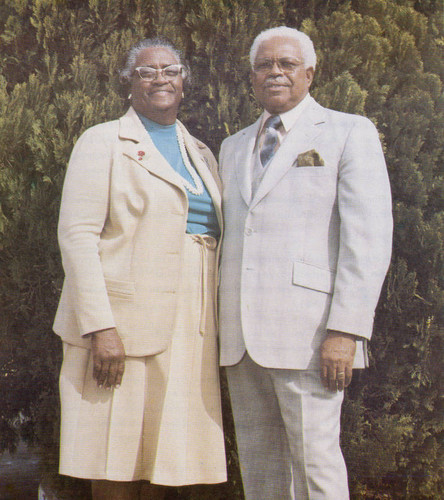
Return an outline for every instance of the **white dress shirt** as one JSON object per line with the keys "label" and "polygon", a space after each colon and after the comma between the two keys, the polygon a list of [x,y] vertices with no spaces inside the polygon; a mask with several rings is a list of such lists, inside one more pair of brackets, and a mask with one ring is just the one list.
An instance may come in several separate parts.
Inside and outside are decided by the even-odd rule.
{"label": "white dress shirt", "polygon": [[[266,110],[264,110],[260,127],[256,142],[251,168],[252,190],[252,194],[254,194],[263,177],[268,165],[264,167],[262,165],[259,158],[259,153],[265,138],[265,132],[264,125],[267,119],[272,115]],[[284,140],[288,133],[305,110],[313,100],[313,99],[308,92],[307,95],[294,107],[288,111],[279,115],[281,119],[282,125],[277,128],[278,140],[277,150]]]}
{"label": "white dress shirt", "polygon": [[[279,115],[283,124],[277,129],[279,141],[280,146],[290,130],[304,111],[310,104],[313,100],[313,99],[308,92],[307,95],[294,107],[288,111],[283,113]],[[256,147],[256,149],[260,148],[264,139],[264,127],[265,121],[272,115],[268,111],[264,110]]]}

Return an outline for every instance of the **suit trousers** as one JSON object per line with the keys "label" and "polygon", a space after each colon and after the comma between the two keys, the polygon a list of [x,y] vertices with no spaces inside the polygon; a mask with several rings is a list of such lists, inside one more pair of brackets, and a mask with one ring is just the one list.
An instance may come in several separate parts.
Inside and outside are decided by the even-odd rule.
{"label": "suit trousers", "polygon": [[314,370],[295,370],[266,368],[259,366],[246,354],[238,364],[226,367],[245,496],[246,500],[345,500],[349,498],[346,466],[339,446],[340,416],[343,393],[329,391],[322,386],[319,372]]}

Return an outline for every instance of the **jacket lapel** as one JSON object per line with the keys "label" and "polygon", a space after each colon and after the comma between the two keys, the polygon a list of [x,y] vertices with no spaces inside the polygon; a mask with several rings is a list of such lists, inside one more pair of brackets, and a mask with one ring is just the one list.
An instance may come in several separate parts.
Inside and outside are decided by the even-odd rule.
{"label": "jacket lapel", "polygon": [[175,186],[185,193],[180,177],[160,153],[155,146],[145,128],[134,109],[130,107],[126,114],[120,120],[119,136],[123,141],[123,154],[129,157],[151,173],[161,178]]}
{"label": "jacket lapel", "polygon": [[[123,153],[154,175],[161,178],[177,187],[186,195],[180,176],[169,164],[157,149],[151,139],[145,128],[134,109],[130,107],[126,114],[120,120],[120,126],[119,135],[123,142]],[[193,164],[204,182],[213,201],[220,226],[222,227],[221,195],[220,190],[203,156],[198,149],[195,141],[186,129],[182,123],[178,121],[180,127],[183,133],[185,146],[191,158]]]}
{"label": "jacket lapel", "polygon": [[269,164],[262,180],[251,202],[250,208],[253,208],[282,178],[288,171],[299,154],[312,148],[312,144],[315,139],[322,131],[322,125],[326,119],[326,114],[323,108],[317,103],[313,102],[312,106],[308,108],[291,129]]}
{"label": "jacket lapel", "polygon": [[252,190],[252,184],[251,169],[253,157],[253,153],[257,135],[261,121],[262,115],[255,123],[241,131],[238,140],[236,149],[234,153],[235,170],[239,188],[242,196],[246,204],[250,206]]}

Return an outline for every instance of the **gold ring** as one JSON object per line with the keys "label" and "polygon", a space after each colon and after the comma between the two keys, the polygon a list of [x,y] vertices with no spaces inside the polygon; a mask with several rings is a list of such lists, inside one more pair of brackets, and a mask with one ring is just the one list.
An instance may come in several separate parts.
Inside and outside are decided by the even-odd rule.
{"label": "gold ring", "polygon": [[345,372],[339,372],[341,373],[337,373],[337,377],[340,378],[345,378]]}

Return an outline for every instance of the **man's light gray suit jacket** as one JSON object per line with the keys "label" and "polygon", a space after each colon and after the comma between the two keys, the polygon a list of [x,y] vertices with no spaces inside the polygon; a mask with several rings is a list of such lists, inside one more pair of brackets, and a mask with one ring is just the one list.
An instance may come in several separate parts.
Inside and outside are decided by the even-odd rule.
{"label": "man's light gray suit jacket", "polygon": [[[376,128],[367,118],[328,110],[313,101],[289,132],[269,165],[255,195],[251,195],[251,169],[255,143],[261,120],[225,140],[220,151],[220,172],[223,184],[223,205],[225,221],[225,233],[222,250],[220,294],[220,336],[222,365],[232,365],[241,360],[246,348],[253,360],[265,367],[297,369],[316,369],[319,365],[319,348],[328,328],[354,334],[363,338],[358,344],[354,367],[365,367],[365,340],[371,337],[374,313],[390,259],[392,227],[390,187],[384,157]],[[297,157],[313,149],[324,161],[324,166],[305,166]]]}

